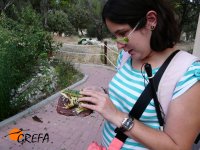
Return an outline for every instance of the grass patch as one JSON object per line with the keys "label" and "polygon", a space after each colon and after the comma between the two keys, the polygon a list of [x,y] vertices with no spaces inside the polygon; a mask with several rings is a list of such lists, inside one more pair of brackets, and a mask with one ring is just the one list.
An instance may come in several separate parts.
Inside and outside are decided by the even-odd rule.
{"label": "grass patch", "polygon": [[68,62],[64,62],[57,60],[53,60],[55,61],[51,64],[55,67],[57,74],[58,72],[58,88],[56,89],[61,90],[65,88],[82,79],[84,75],[76,69],[72,63]]}

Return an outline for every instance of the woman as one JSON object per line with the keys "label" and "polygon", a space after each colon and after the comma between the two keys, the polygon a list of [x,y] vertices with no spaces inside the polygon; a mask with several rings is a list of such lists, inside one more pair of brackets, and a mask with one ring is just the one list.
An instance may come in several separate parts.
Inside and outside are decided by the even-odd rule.
{"label": "woman", "polygon": [[[82,104],[82,106],[99,112],[106,120],[103,130],[103,137],[102,144],[106,147],[108,147],[115,135],[114,129],[117,127],[122,129],[122,125],[128,116],[129,112],[146,86],[146,83],[144,77],[146,77],[146,73],[142,71],[145,63],[151,64],[154,75],[159,69],[159,68],[172,52],[176,50],[175,45],[179,39],[179,30],[172,10],[167,4],[160,0],[108,0],[104,7],[102,15],[105,23],[111,33],[115,35],[118,48],[123,49],[130,54],[130,57],[109,83],[109,95],[96,90],[83,90],[82,93],[87,96],[79,99],[82,101],[91,102],[89,103]],[[199,113],[200,99],[200,82],[199,84],[200,77],[198,73],[200,70],[200,62],[194,62],[177,84],[166,116],[164,131],[159,130],[159,125],[153,99],[149,104],[139,120],[134,119],[133,121],[129,122],[129,126],[123,132],[129,137],[124,144],[122,148],[124,150],[140,149],[169,150],[184,149],[186,150],[190,149],[200,130],[200,117]]]}

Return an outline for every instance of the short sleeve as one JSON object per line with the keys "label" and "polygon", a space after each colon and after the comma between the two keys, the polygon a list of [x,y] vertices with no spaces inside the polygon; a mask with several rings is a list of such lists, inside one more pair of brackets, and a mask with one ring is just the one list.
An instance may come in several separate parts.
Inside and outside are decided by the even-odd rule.
{"label": "short sleeve", "polygon": [[184,93],[193,86],[196,82],[200,81],[200,62],[198,61],[196,62],[195,62],[189,67],[187,71],[177,84],[174,91],[172,99],[174,99],[183,94]]}

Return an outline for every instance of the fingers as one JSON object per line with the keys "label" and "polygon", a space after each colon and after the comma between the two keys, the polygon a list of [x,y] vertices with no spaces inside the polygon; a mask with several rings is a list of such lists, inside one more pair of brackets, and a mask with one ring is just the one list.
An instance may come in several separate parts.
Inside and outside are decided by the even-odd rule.
{"label": "fingers", "polygon": [[[81,97],[83,98],[79,98],[78,101],[81,102],[80,105],[82,107],[86,107],[84,108],[90,109],[96,111],[97,111],[98,101],[98,99],[93,97]],[[84,103],[85,102],[87,103]]]}
{"label": "fingers", "polygon": [[103,108],[104,103],[106,103],[106,99],[108,96],[106,94],[99,92],[91,90],[84,90],[79,93],[85,96],[82,97],[78,99],[80,100],[78,101],[83,102],[88,102],[86,103],[81,103],[82,108],[83,107],[97,111],[99,111],[102,106]]}
{"label": "fingers", "polygon": [[97,99],[93,97],[81,97],[83,98],[79,98],[78,101],[81,102],[89,102],[89,103],[94,105],[95,104],[97,103]]}
{"label": "fingers", "polygon": [[83,97],[79,98],[79,100],[81,107],[85,107],[85,108],[93,110],[97,112],[105,118],[105,119],[114,123],[113,119],[113,115],[117,114],[117,109],[109,98],[109,96],[107,94],[96,91],[90,90],[84,90],[79,93],[83,95]]}
{"label": "fingers", "polygon": [[96,105],[86,103],[82,103],[80,104],[81,106],[82,107],[96,111],[97,109],[96,110]]}
{"label": "fingers", "polygon": [[83,97],[79,98],[79,102],[80,101],[88,102],[94,104],[99,104],[97,103],[105,99],[106,99],[107,95],[105,94],[100,93],[102,92],[88,91],[90,90],[86,91],[83,91],[79,93],[83,95]]}

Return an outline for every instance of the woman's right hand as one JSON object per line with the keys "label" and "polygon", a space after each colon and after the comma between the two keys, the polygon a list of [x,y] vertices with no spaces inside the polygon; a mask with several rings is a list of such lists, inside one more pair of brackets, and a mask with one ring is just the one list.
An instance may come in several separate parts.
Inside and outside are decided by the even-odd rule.
{"label": "woman's right hand", "polygon": [[[122,117],[123,119],[124,117],[124,113],[123,113],[117,109],[110,99],[108,95],[99,91],[89,90],[84,90],[80,91],[80,94],[84,95],[84,97],[80,98],[79,99],[80,102],[88,102],[86,103],[82,103],[81,106],[92,110],[96,111],[101,114],[104,118],[117,126],[121,126]],[[116,117],[113,117],[114,116]]]}

